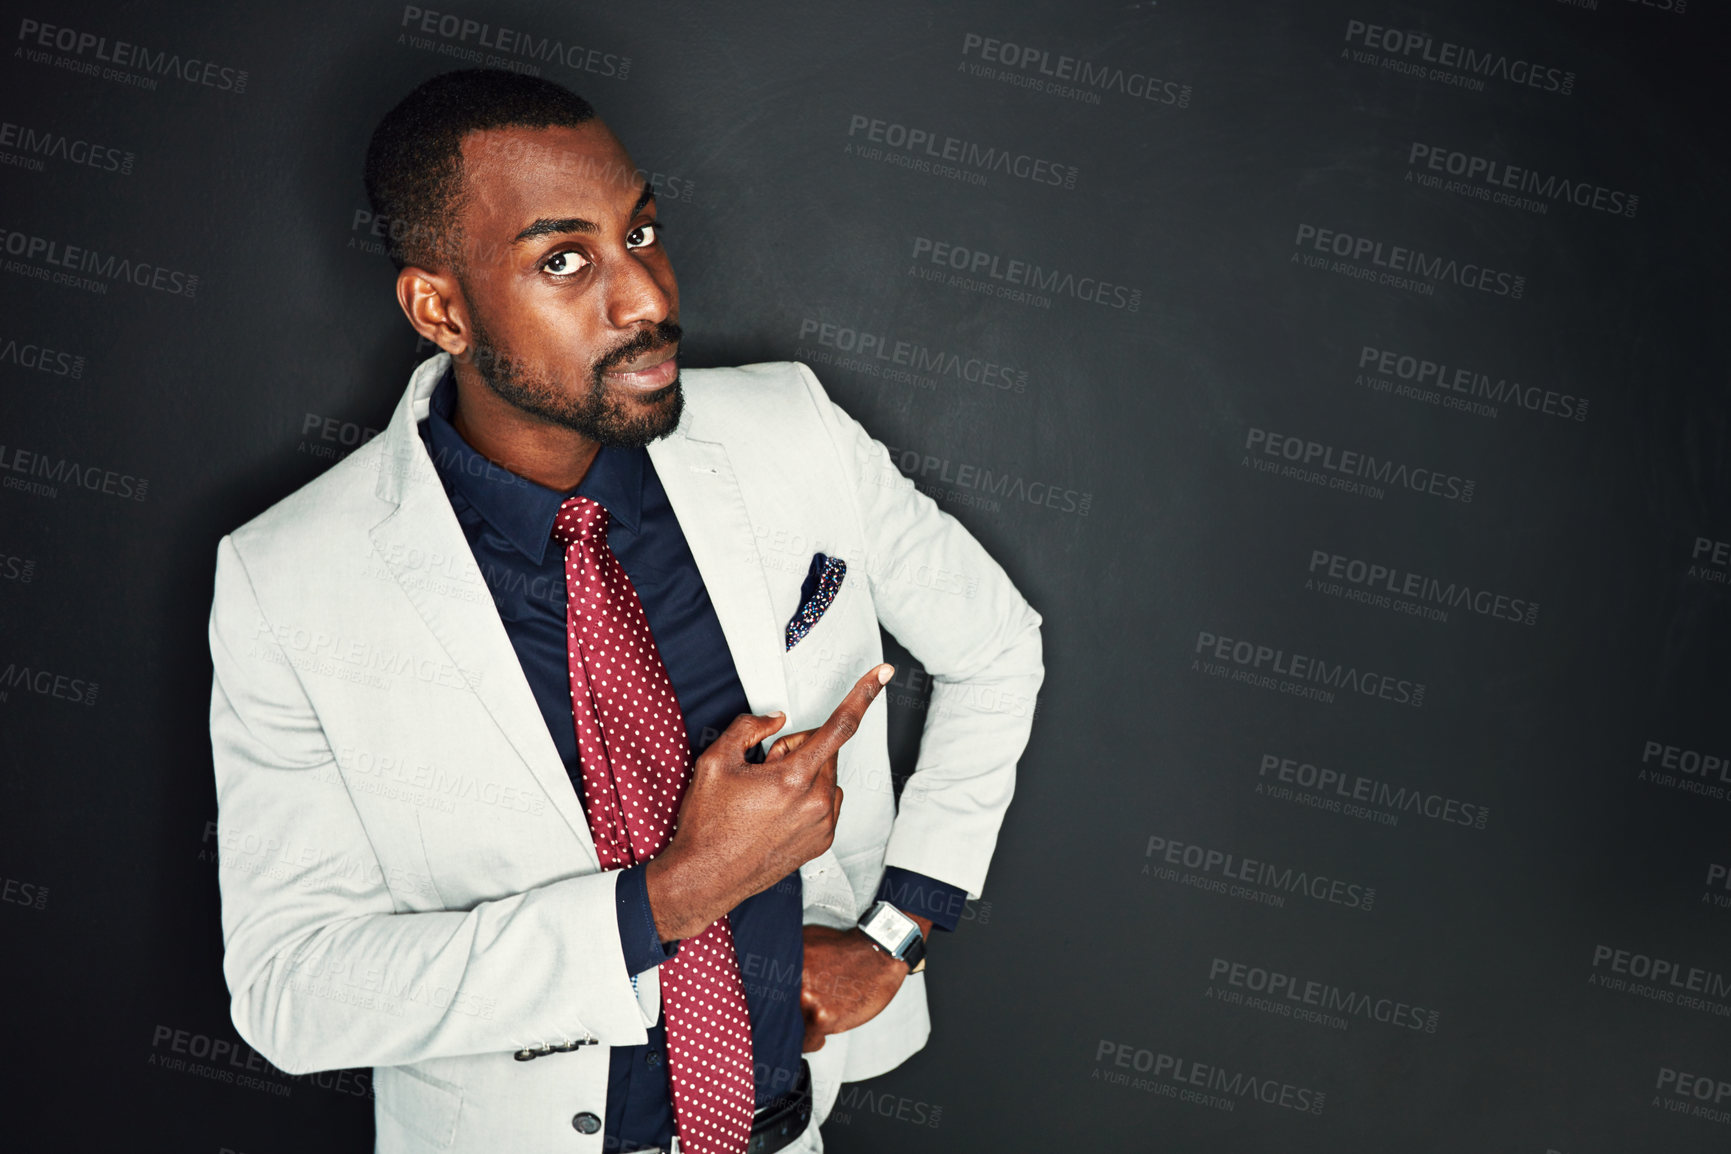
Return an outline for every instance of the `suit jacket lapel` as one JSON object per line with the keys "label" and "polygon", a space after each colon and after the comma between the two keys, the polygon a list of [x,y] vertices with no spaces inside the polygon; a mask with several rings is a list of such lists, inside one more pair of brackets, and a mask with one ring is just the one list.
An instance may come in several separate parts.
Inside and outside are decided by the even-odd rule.
{"label": "suit jacket lapel", "polygon": [[785,671],[781,622],[777,620],[756,547],[751,519],[725,447],[677,432],[649,445],[648,452],[687,540],[725,636],[740,681],[755,714],[790,710]]}
{"label": "suit jacket lapel", "polygon": [[412,559],[434,556],[471,558],[469,546],[416,426],[427,410],[427,400],[449,361],[442,353],[419,366],[381,441],[383,453],[377,495],[396,504],[396,509],[370,531],[379,556],[457,668],[463,672],[479,700],[538,781],[593,863],[599,867],[586,817],[486,585],[477,570],[472,570],[474,597],[464,598],[429,589],[429,573],[417,569]]}

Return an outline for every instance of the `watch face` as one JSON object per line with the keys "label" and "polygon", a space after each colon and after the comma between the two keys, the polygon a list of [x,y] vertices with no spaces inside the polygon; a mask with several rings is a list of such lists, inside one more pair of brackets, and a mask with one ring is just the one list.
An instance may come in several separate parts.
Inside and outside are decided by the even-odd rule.
{"label": "watch face", "polygon": [[879,904],[868,915],[861,928],[893,954],[899,956],[907,943],[910,931],[917,934],[918,930],[916,923],[896,909],[885,904]]}

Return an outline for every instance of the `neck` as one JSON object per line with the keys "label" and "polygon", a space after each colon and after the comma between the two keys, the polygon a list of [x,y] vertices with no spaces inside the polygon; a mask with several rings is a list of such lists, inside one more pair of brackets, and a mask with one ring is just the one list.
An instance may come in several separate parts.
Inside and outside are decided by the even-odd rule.
{"label": "neck", "polygon": [[485,458],[535,483],[558,492],[566,492],[581,483],[599,451],[600,444],[573,430],[527,413],[506,402],[484,384],[468,366],[456,365],[457,393],[451,423],[462,439]]}

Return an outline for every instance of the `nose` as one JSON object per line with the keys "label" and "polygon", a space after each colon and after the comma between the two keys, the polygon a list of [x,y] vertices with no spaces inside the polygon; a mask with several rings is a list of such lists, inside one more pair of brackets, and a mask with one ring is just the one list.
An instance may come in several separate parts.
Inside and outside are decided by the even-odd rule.
{"label": "nose", "polygon": [[654,325],[669,318],[676,296],[676,289],[671,268],[655,267],[628,252],[622,259],[615,261],[608,277],[606,304],[609,324],[618,329],[629,329],[643,324]]}

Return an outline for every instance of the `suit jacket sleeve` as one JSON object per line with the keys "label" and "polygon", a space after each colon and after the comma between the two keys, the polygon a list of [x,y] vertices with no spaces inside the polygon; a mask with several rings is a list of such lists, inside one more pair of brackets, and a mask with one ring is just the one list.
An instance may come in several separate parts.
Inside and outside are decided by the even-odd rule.
{"label": "suit jacket sleeve", "polygon": [[915,773],[903,788],[884,863],[949,883],[978,898],[1014,786],[1017,762],[1028,740],[1036,695],[1044,677],[1039,615],[1024,600],[1001,567],[956,519],[943,511],[894,466],[887,449],[827,397],[815,376],[802,364],[798,367],[833,441],[852,491],[867,545],[864,568],[880,622],[925,668],[933,683]]}
{"label": "suit jacket sleeve", "polygon": [[575,876],[464,910],[407,910],[416,881],[381,863],[347,790],[331,784],[338,774],[330,743],[291,659],[271,638],[269,610],[261,605],[232,537],[220,543],[209,637],[214,668],[211,733],[217,796],[224,967],[235,1027],[247,1042],[287,1073],[382,1065],[593,1039],[609,1045],[640,1044],[646,1036],[621,951],[612,872]]}

